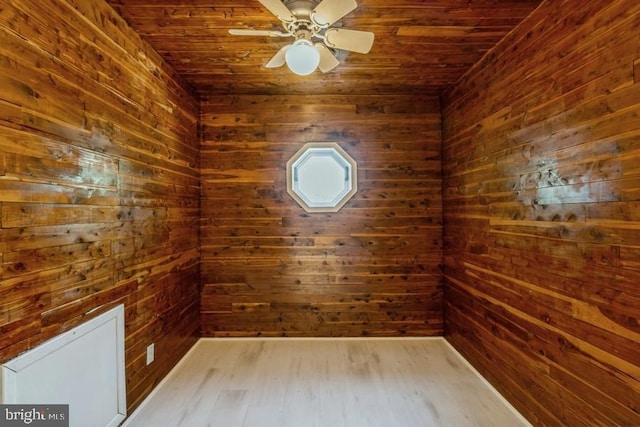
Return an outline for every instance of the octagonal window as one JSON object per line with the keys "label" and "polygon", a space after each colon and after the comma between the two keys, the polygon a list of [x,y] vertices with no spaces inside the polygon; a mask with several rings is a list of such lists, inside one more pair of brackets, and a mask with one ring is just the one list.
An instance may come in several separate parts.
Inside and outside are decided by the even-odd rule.
{"label": "octagonal window", "polygon": [[307,212],[336,212],[357,192],[357,167],[355,161],[336,143],[308,143],[293,156],[287,163],[287,191]]}

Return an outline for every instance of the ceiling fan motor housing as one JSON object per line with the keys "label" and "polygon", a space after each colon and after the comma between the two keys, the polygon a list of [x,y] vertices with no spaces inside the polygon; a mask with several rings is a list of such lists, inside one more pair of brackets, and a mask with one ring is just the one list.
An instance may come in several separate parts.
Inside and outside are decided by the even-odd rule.
{"label": "ceiling fan motor housing", "polygon": [[296,18],[296,20],[292,22],[282,22],[283,26],[286,31],[294,35],[296,40],[301,39],[310,40],[318,34],[322,32],[324,28],[314,23],[311,17],[312,11],[319,2],[320,1],[308,0],[290,0],[283,2],[286,6]]}
{"label": "ceiling fan motor housing", "polygon": [[293,15],[300,20],[304,20],[311,21],[310,15],[312,10],[319,4],[319,0],[284,0],[283,2]]}

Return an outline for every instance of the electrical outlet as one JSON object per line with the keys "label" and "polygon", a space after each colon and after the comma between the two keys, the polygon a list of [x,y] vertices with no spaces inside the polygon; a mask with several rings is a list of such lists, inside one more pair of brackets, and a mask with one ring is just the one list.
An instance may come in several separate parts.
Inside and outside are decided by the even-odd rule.
{"label": "electrical outlet", "polygon": [[147,365],[151,364],[154,360],[155,356],[155,344],[153,343],[147,346],[146,359],[146,363]]}

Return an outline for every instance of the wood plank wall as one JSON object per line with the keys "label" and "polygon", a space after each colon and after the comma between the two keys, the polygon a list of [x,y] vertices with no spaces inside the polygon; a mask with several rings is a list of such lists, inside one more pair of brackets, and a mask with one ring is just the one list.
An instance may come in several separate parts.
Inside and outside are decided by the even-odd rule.
{"label": "wood plank wall", "polygon": [[[357,336],[440,335],[442,330],[441,253],[441,129],[439,99],[433,96],[261,96],[207,97],[201,102],[202,226],[202,336]],[[306,142],[338,142],[358,163],[358,192],[337,214],[307,213],[286,193],[285,163]]]}
{"label": "wood plank wall", "polygon": [[[0,364],[117,304],[126,304],[126,369],[128,410],[132,410],[196,340],[199,332],[199,174],[197,132],[198,105],[157,56],[105,3],[76,0],[24,0],[4,2],[0,8],[0,229]],[[156,361],[147,367],[145,361],[146,346],[155,341]]]}
{"label": "wood plank wall", "polygon": [[635,0],[547,0],[444,97],[444,191],[446,336],[534,425],[640,425],[640,82],[637,75],[640,52],[640,4]]}

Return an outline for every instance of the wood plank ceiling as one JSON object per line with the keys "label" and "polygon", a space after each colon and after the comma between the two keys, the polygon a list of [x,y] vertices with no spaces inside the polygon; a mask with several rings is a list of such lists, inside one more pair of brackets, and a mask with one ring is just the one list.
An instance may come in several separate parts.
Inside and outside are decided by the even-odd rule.
{"label": "wood plank ceiling", "polygon": [[342,27],[375,32],[376,39],[372,51],[366,55],[343,51],[336,53],[341,65],[324,75],[319,71],[305,77],[296,76],[286,68],[268,69],[263,67],[283,45],[290,43],[292,39],[229,35],[230,28],[246,28],[282,30],[280,22],[256,0],[215,1],[211,0],[107,0],[130,25],[180,73],[196,94],[335,94],[436,93],[455,82],[490,49],[540,4],[542,0],[360,0],[358,8],[336,24]]}

